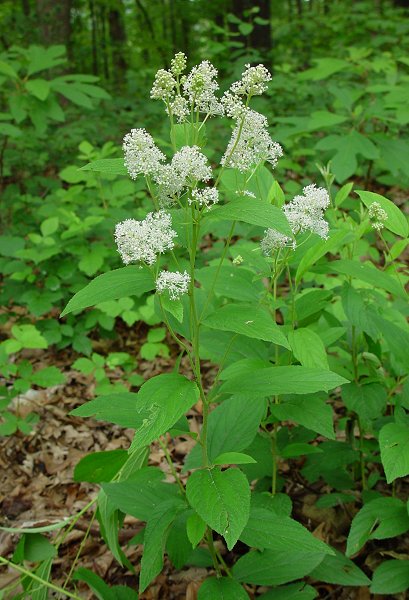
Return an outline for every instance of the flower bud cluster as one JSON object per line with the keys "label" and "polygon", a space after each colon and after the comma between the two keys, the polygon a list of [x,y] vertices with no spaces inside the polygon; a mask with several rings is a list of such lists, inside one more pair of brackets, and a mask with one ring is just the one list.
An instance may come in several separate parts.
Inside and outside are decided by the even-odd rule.
{"label": "flower bud cluster", "polygon": [[143,262],[151,266],[156,262],[158,254],[162,254],[167,250],[173,249],[174,245],[174,239],[178,235],[171,227],[171,217],[169,213],[162,210],[155,213],[149,213],[144,220],[140,221],[132,219],[128,219],[117,224],[115,230],[115,239],[119,252],[124,263],[128,264],[132,262]]}
{"label": "flower bud cluster", "polygon": [[171,299],[175,300],[179,299],[181,295],[186,294],[188,291],[191,279],[189,274],[185,271],[183,273],[179,272],[171,272],[163,270],[159,274],[156,280],[156,289],[159,294],[161,294],[167,290]]}
{"label": "flower bud cluster", "polygon": [[384,222],[389,218],[386,212],[381,206],[378,202],[373,202],[370,206],[368,212],[372,227],[379,232],[384,226]]}
{"label": "flower bud cluster", "polygon": [[147,176],[153,175],[160,169],[161,163],[165,160],[165,156],[157,147],[151,135],[144,129],[132,129],[131,132],[125,135],[123,143],[124,156],[125,156],[124,162],[131,178],[134,179],[140,174]]}
{"label": "flower bud cluster", "polygon": [[177,52],[171,62],[171,71],[175,76],[179,76],[182,74],[186,67],[187,62],[187,58],[185,54],[182,52]]}
{"label": "flower bud cluster", "polygon": [[167,101],[174,96],[176,84],[176,81],[172,73],[164,69],[161,69],[156,73],[154,82],[150,94],[152,99],[160,99],[166,102]]}
{"label": "flower bud cluster", "polygon": [[301,232],[308,231],[315,233],[324,239],[327,239],[329,228],[328,222],[323,217],[323,213],[330,203],[328,192],[323,188],[317,188],[315,184],[303,187],[303,195],[297,195],[291,202],[284,206],[283,210],[288,220],[294,235]]}

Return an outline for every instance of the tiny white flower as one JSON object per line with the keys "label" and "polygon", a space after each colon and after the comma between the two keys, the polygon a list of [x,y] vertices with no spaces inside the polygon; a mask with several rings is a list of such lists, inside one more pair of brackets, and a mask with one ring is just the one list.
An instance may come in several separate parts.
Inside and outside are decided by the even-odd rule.
{"label": "tiny white flower", "polygon": [[151,135],[144,129],[132,129],[130,133],[126,134],[124,138],[123,148],[125,157],[124,162],[127,169],[132,179],[136,179],[139,174],[147,175],[151,175],[159,169],[161,164],[165,160],[165,156],[157,147]]}
{"label": "tiny white flower", "polygon": [[196,202],[198,206],[210,208],[213,205],[218,203],[219,199],[219,194],[216,188],[207,187],[203,189],[194,189],[191,194],[191,197],[187,200],[190,205]]}
{"label": "tiny white flower", "polygon": [[389,218],[386,212],[381,206],[379,202],[373,202],[370,206],[368,212],[372,227],[379,232],[384,226],[384,222]]}
{"label": "tiny white flower", "polygon": [[264,116],[257,112],[247,108],[238,119],[227,148],[221,160],[222,166],[226,167],[235,168],[243,172],[247,171],[261,162],[268,161],[275,166],[279,157],[284,154],[280,145],[272,140],[270,135],[267,129],[268,125],[267,120]]}
{"label": "tiny white flower", "polygon": [[[188,103],[186,99],[178,95],[170,104],[170,109],[172,113],[177,119],[179,123],[185,122],[190,112]],[[169,113],[168,109],[166,107],[166,112]]]}
{"label": "tiny white flower", "polygon": [[265,235],[260,243],[261,249],[264,254],[268,256],[274,252],[282,248],[286,247],[289,243],[291,241],[289,237],[282,234],[274,229],[270,228],[265,231]]}
{"label": "tiny white flower", "polygon": [[230,89],[235,95],[260,95],[267,90],[267,84],[271,79],[271,75],[264,65],[260,64],[252,67],[248,64],[245,65],[245,70],[242,74],[242,77],[240,81],[233,83]]}
{"label": "tiny white flower", "polygon": [[197,146],[184,146],[179,151],[174,154],[170,165],[163,165],[154,176],[155,181],[159,187],[159,195],[161,202],[165,205],[169,204],[184,191],[186,187],[194,186],[199,182],[206,182],[210,180],[212,176],[212,171],[209,165],[206,157]]}
{"label": "tiny white flower", "polygon": [[236,195],[241,196],[246,196],[252,198],[256,198],[256,195],[252,192],[249,190],[237,190],[235,193]]}
{"label": "tiny white flower", "polygon": [[156,213],[149,213],[144,220],[140,221],[132,219],[128,219],[117,224],[115,230],[115,239],[119,252],[124,263],[128,264],[132,262],[144,262],[150,265],[156,263],[157,255],[163,253],[167,250],[173,249],[174,245],[174,239],[178,235],[171,227],[171,215],[162,210]]}
{"label": "tiny white flower", "polygon": [[219,88],[217,77],[218,72],[212,64],[208,61],[204,61],[193,68],[183,83],[183,91],[191,106],[192,105],[201,112],[212,114],[222,114],[223,110],[219,100],[214,94]]}
{"label": "tiny white flower", "polygon": [[188,292],[191,279],[189,274],[185,271],[183,273],[179,272],[171,272],[162,270],[159,274],[156,281],[156,291],[160,294],[167,290],[171,299],[176,300],[180,298],[180,296]]}
{"label": "tiny white flower", "polygon": [[330,203],[328,192],[323,188],[317,188],[315,184],[303,188],[303,195],[298,195],[289,203],[283,207],[284,212],[288,220],[294,234],[306,231],[311,231],[326,240],[328,236],[329,226],[323,217],[323,213]]}

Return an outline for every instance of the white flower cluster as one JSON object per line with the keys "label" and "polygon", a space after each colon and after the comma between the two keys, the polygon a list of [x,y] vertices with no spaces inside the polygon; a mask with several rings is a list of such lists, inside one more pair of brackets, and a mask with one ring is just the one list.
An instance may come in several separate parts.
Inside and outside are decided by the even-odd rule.
{"label": "white flower cluster", "polygon": [[219,193],[217,188],[212,187],[208,187],[203,189],[194,189],[191,194],[191,196],[188,200],[188,203],[191,205],[195,203],[200,207],[204,207],[209,208],[215,204],[217,204],[219,200]]}
{"label": "white flower cluster", "polygon": [[325,240],[328,236],[329,225],[323,217],[323,213],[330,203],[328,192],[323,188],[317,188],[315,184],[303,187],[303,195],[295,196],[293,200],[283,208],[285,214],[288,220],[294,235],[301,232],[308,231],[315,233]]}
{"label": "white flower cluster", "polygon": [[156,289],[159,294],[162,294],[166,289],[169,293],[169,295],[172,300],[176,300],[180,298],[180,296],[187,293],[191,279],[189,274],[185,271],[183,273],[179,272],[169,272],[164,270],[159,273],[156,282]]}
{"label": "white flower cluster", "polygon": [[245,65],[245,70],[242,74],[242,77],[240,81],[233,83],[230,89],[236,95],[245,95],[250,96],[263,94],[267,89],[267,83],[272,79],[270,72],[261,64],[253,67],[248,64]]}
{"label": "white flower cluster", "polygon": [[144,262],[149,265],[155,264],[158,255],[174,247],[174,238],[178,235],[171,227],[171,217],[169,213],[162,210],[156,213],[149,213],[144,220],[140,221],[132,219],[128,219],[117,224],[115,230],[115,239],[119,252],[124,263],[128,264],[132,262]]}
{"label": "white flower cluster", "polygon": [[161,166],[157,173],[153,178],[158,185],[160,201],[165,205],[171,203],[189,186],[193,187],[199,182],[206,182],[210,180],[212,176],[212,172],[211,168],[207,163],[207,159],[197,146],[185,146],[175,153],[170,164]]}
{"label": "white flower cluster", "polygon": [[264,161],[269,161],[274,167],[279,157],[284,154],[280,145],[272,140],[270,135],[267,129],[268,125],[267,120],[264,116],[257,112],[247,108],[242,112],[237,121],[226,150],[221,160],[221,164],[225,167],[235,168],[244,172]]}
{"label": "white flower cluster", "polygon": [[132,179],[135,179],[140,174],[147,176],[153,175],[161,167],[161,163],[165,160],[165,156],[157,147],[151,135],[144,129],[132,129],[131,132],[125,135],[123,143],[124,157],[125,155],[124,163]]}
{"label": "white flower cluster", "polygon": [[[289,222],[292,232],[294,236],[305,231],[310,231],[317,234],[323,239],[327,239],[328,235],[329,226],[327,222],[324,218],[324,212],[330,203],[328,192],[323,188],[317,188],[315,184],[312,184],[303,188],[303,195],[295,196],[293,200],[283,207],[283,211]],[[280,249],[291,245],[294,250],[296,247],[296,241],[272,228],[265,230],[265,236],[261,241],[260,245],[262,250],[265,255],[270,255],[274,252]]]}
{"label": "white flower cluster", "polygon": [[379,232],[384,226],[384,222],[389,218],[386,212],[381,206],[378,202],[373,202],[370,206],[368,212],[372,227]]}
{"label": "white flower cluster", "polygon": [[287,246],[290,241],[289,237],[282,234],[274,229],[270,228],[265,231],[265,235],[260,244],[263,253],[268,256],[274,252],[278,250]]}
{"label": "white flower cluster", "polygon": [[189,102],[193,106],[203,113],[210,114],[223,114],[223,109],[221,104],[214,93],[219,89],[219,85],[217,81],[217,71],[213,65],[208,61],[204,61],[194,67],[186,78],[183,84],[183,91]]}

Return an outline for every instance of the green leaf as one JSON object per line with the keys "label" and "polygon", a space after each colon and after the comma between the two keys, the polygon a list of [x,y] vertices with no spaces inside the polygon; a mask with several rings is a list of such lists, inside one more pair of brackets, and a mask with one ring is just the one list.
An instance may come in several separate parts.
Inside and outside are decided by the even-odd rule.
{"label": "green leaf", "polygon": [[192,516],[193,510],[189,507],[185,507],[183,511],[178,514],[171,526],[166,542],[166,552],[175,569],[180,570],[188,563],[192,553],[192,546],[187,534],[187,522],[189,517]]}
{"label": "green leaf", "polygon": [[[208,422],[207,443],[209,460],[213,461],[220,454],[228,452],[239,452],[245,449],[250,445],[257,433],[261,421],[266,411],[266,406],[263,399],[249,400],[248,396],[236,396],[226,400],[210,413]],[[197,444],[187,458],[185,465],[186,470],[201,466],[201,447]]]}
{"label": "green leaf", "polygon": [[81,168],[81,170],[86,171],[90,171],[102,173],[110,175],[127,175],[128,173],[126,168],[124,164],[124,158],[114,158],[112,159],[99,159],[91,162]]}
{"label": "green leaf", "polygon": [[56,549],[47,538],[39,533],[26,533],[24,536],[24,559],[31,562],[37,562],[49,559],[55,557],[57,553]]}
{"label": "green leaf", "polygon": [[205,214],[207,218],[213,220],[222,220],[239,221],[267,228],[273,228],[285,235],[292,237],[292,232],[287,220],[282,210],[268,202],[257,198],[251,199],[244,197],[240,197],[230,201],[222,206],[217,206]]}
{"label": "green leaf", "polygon": [[[274,550],[267,549],[262,552],[256,551],[252,551],[246,554],[239,559],[233,568],[233,576],[239,581],[251,584],[260,585],[279,585],[290,582],[303,577],[311,572],[324,558],[324,553],[308,553],[294,545],[291,550],[291,552],[278,549]],[[287,600],[287,594],[283,597]]]}
{"label": "green leaf", "polygon": [[344,201],[349,195],[350,194],[354,184],[353,181],[342,186],[338,191],[335,197],[334,202],[336,207],[337,207],[341,206]]}
{"label": "green leaf", "polygon": [[318,554],[321,559],[324,554],[333,554],[333,552],[326,544],[315,537],[305,528],[301,524],[289,517],[274,512],[265,508],[256,508],[251,509],[248,523],[241,534],[239,539],[250,547],[261,549],[266,549],[291,553],[294,547],[304,552],[306,556]]}
{"label": "green leaf", "polygon": [[314,393],[320,391],[328,391],[349,382],[346,379],[333,372],[320,369],[314,369],[301,366],[286,366],[284,367],[275,367],[255,368],[252,374],[247,373],[235,376],[224,382],[221,387],[221,391],[225,393],[250,393],[253,397],[262,396],[267,396],[287,394],[303,394]]}
{"label": "green leaf", "polygon": [[16,71],[14,70],[10,64],[2,60],[0,60],[0,74],[6,75],[6,76],[14,79],[18,79],[18,75]]}
{"label": "green leaf", "polygon": [[395,537],[406,532],[409,528],[409,516],[407,512],[405,504],[399,499],[390,497],[384,497],[375,499],[365,504],[355,516],[352,521],[351,527],[347,542],[346,556],[350,556],[358,552],[369,539],[385,539]]}
{"label": "green leaf", "polygon": [[306,328],[300,328],[289,333],[288,338],[295,358],[305,367],[329,369],[329,366],[327,357],[325,347],[320,337],[313,330]]}
{"label": "green leaf", "polygon": [[33,45],[29,47],[28,53],[29,63],[27,71],[27,75],[29,76],[35,73],[46,69],[50,69],[66,62],[65,53],[65,47],[62,45],[55,45],[47,47]]}
{"label": "green leaf", "polygon": [[96,452],[88,455],[81,459],[75,468],[73,477],[74,481],[84,481],[93,483],[108,482],[116,475],[119,470],[125,463],[128,457],[128,453],[124,450],[119,449],[110,451]]}
{"label": "green leaf", "polygon": [[187,533],[188,538],[191,543],[193,548],[195,548],[203,538],[205,534],[207,526],[204,520],[195,512],[189,516],[186,527]]}
{"label": "green leaf", "polygon": [[128,568],[132,568],[132,567],[122,550],[119,544],[118,536],[118,532],[120,528],[120,513],[110,501],[103,490],[100,490],[98,496],[98,509],[97,516],[100,526],[102,536],[112,554],[121,566],[125,564]]}
{"label": "green leaf", "polygon": [[388,485],[397,478],[409,475],[409,426],[402,423],[389,423],[383,426],[379,434],[379,442],[382,462],[385,472]]}
{"label": "green leaf", "polygon": [[238,24],[238,28],[240,32],[243,36],[246,36],[250,34],[253,30],[253,25],[250,23],[241,22]]}
{"label": "green leaf", "polygon": [[329,262],[325,270],[327,272],[334,272],[346,275],[355,278],[375,287],[383,289],[400,298],[407,300],[407,294],[399,281],[387,273],[379,270],[370,263],[363,263],[356,261],[347,259],[343,259]]}
{"label": "green leaf", "polygon": [[137,414],[138,400],[138,394],[134,393],[126,393],[122,392],[113,394],[101,396],[78,407],[70,412],[71,415],[82,417],[92,417],[97,420],[106,421],[128,428],[136,428],[141,421]]}
{"label": "green leaf", "polygon": [[396,594],[407,591],[409,587],[409,560],[388,560],[380,564],[373,574],[373,578],[370,590],[372,594],[384,594],[388,595],[392,594]]}
{"label": "green leaf", "polygon": [[171,526],[177,515],[185,507],[181,500],[170,499],[164,502],[159,505],[153,510],[146,527],[144,538],[144,550],[141,563],[141,568],[139,584],[139,589],[140,593],[144,591],[153,580],[160,572],[163,566],[163,556],[167,538]]}
{"label": "green leaf", "polygon": [[379,384],[375,383],[371,383],[366,385],[358,385],[353,382],[342,390],[342,397],[347,409],[354,412],[364,421],[369,421],[380,417],[383,413],[387,403],[387,396],[386,389]]}
{"label": "green leaf", "polygon": [[74,311],[78,311],[105,301],[118,299],[123,297],[134,296],[140,296],[149,291],[155,289],[155,283],[151,274],[148,269],[135,266],[129,266],[102,274],[97,277],[75,295],[69,302],[60,316],[64,316]]}
{"label": "green leaf", "polygon": [[256,463],[256,461],[250,456],[246,454],[237,452],[226,452],[218,455],[212,462],[216,465],[221,465],[230,464],[232,465]]}
{"label": "green leaf", "polygon": [[281,403],[271,407],[271,411],[278,420],[290,420],[295,422],[330,439],[335,439],[333,424],[333,412],[331,406],[323,401],[318,395],[303,395],[299,396],[291,396],[285,397]]}
{"label": "green leaf", "polygon": [[44,237],[49,236],[56,232],[58,228],[59,224],[59,218],[57,217],[50,217],[42,222],[40,228],[41,232]]}
{"label": "green leaf", "polygon": [[146,446],[170,429],[197,401],[199,397],[199,391],[195,382],[189,380],[185,377],[176,373],[160,374],[150,379],[142,385],[137,395],[137,406],[136,413],[138,421],[137,429],[131,446],[131,450]]}
{"label": "green leaf", "polygon": [[72,579],[85,582],[91,589],[95,595],[99,600],[116,600],[110,587],[95,573],[89,569],[83,567],[79,567],[75,572]]}
{"label": "green leaf", "polygon": [[388,216],[387,220],[384,223],[385,228],[398,235],[405,238],[409,235],[409,226],[407,218],[403,212],[392,202],[380,194],[361,190],[356,190],[356,192],[359,196],[364,204],[368,208],[375,202],[379,203]]}
{"label": "green leaf", "polygon": [[249,600],[249,596],[240,584],[231,578],[220,578],[212,577],[205,580],[200,587],[197,596],[197,600]]}
{"label": "green leaf", "polygon": [[145,521],[149,520],[153,511],[157,506],[166,501],[177,496],[178,492],[178,487],[171,484],[163,483],[164,473],[158,469],[153,467],[143,467],[131,474],[129,480],[110,483],[103,483],[102,488],[113,505],[124,513],[129,514],[140,520]]}
{"label": "green leaf", "polygon": [[345,60],[334,58],[322,58],[318,59],[314,59],[315,66],[302,72],[298,76],[299,81],[317,81],[328,78],[335,73],[342,71],[349,67],[349,63]]}
{"label": "green leaf", "polygon": [[29,93],[37,98],[41,101],[45,101],[48,96],[50,91],[50,86],[49,82],[43,79],[34,79],[32,80],[28,80],[25,85],[26,88]]}
{"label": "green leaf", "polygon": [[209,292],[214,284],[214,293],[219,296],[243,302],[253,302],[257,300],[265,289],[261,281],[254,281],[254,272],[241,266],[228,265],[224,265],[219,269],[215,266],[209,266],[197,270],[195,276],[205,290]]}
{"label": "green leaf", "polygon": [[290,347],[284,335],[267,310],[257,306],[249,304],[227,304],[208,316],[203,320],[203,324],[213,329],[225,331],[230,331],[254,338],[272,342],[288,348]]}
{"label": "green leaf", "polygon": [[370,581],[363,571],[358,567],[348,558],[338,551],[334,550],[334,555],[326,555],[320,565],[311,572],[309,576],[321,582],[345,586],[368,586]]}
{"label": "green leaf", "polygon": [[243,473],[237,469],[230,469],[223,471],[216,468],[197,471],[190,475],[186,487],[187,498],[190,504],[205,522],[225,539],[229,551],[233,548],[246,524],[249,516],[250,502],[250,489],[247,479]]}
{"label": "green leaf", "polygon": [[326,240],[319,240],[310,248],[304,253],[297,268],[296,275],[296,284],[300,283],[304,275],[317,261],[328,253],[336,252],[338,248],[344,245],[347,239],[348,233],[344,230],[340,230],[338,231],[330,232],[330,237]]}
{"label": "green leaf", "polygon": [[299,582],[291,585],[277,587],[259,596],[257,600],[314,600],[317,596],[317,591],[313,587],[302,582]]}
{"label": "green leaf", "polygon": [[11,330],[13,335],[20,344],[22,348],[35,349],[44,349],[48,347],[48,344],[46,340],[34,325],[14,325]]}
{"label": "green leaf", "polygon": [[19,128],[14,125],[7,123],[0,123],[0,134],[6,136],[17,138],[21,136],[22,132]]}
{"label": "green leaf", "polygon": [[52,366],[41,369],[32,375],[31,380],[35,385],[46,388],[55,386],[63,384],[65,381],[65,376],[56,366]]}
{"label": "green leaf", "polygon": [[316,145],[316,149],[323,150],[336,149],[336,153],[331,160],[331,170],[335,173],[337,181],[343,181],[355,173],[358,165],[357,158],[358,153],[368,159],[373,160],[379,157],[379,151],[372,141],[356,130],[353,130],[346,135],[330,135],[320,140]]}

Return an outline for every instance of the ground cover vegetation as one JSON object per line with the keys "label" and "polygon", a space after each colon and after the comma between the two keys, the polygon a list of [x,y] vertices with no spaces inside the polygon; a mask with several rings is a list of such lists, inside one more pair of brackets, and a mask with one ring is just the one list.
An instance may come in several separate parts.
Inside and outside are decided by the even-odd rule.
{"label": "ground cover vegetation", "polygon": [[408,512],[409,436],[409,337],[407,292],[409,109],[408,7],[405,2],[245,1],[96,2],[3,2],[0,66],[1,311],[0,372],[0,459],[2,466],[0,561],[0,593],[2,598],[175,598],[222,599],[404,598],[409,587]]}

